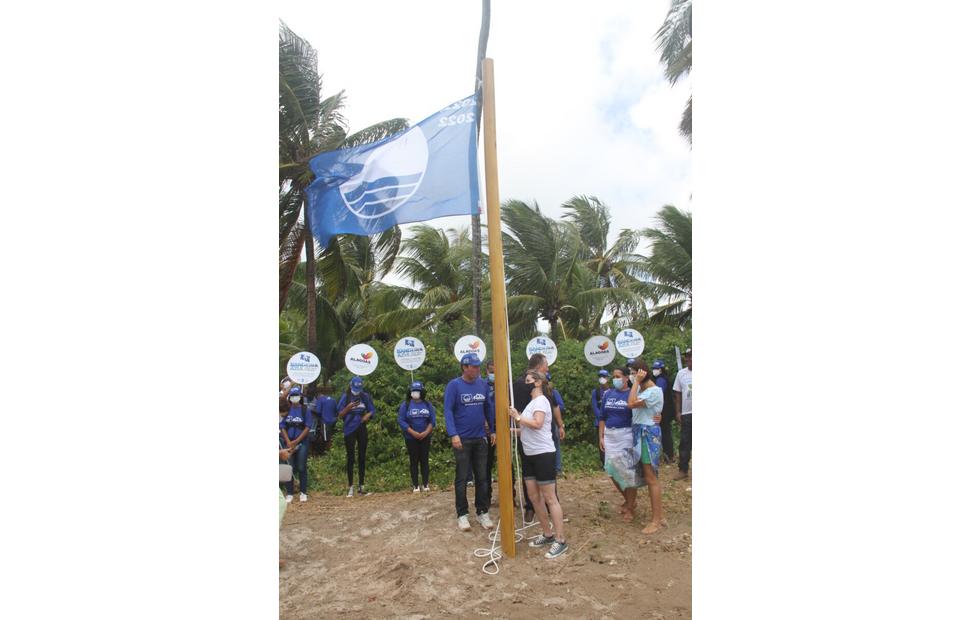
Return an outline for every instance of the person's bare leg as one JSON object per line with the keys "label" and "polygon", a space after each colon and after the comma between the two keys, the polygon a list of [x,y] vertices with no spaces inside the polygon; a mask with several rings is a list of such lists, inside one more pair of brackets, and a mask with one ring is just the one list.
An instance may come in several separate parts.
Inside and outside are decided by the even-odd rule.
{"label": "person's bare leg", "polygon": [[644,475],[646,479],[649,490],[652,517],[650,522],[642,531],[643,534],[652,534],[658,531],[665,523],[661,498],[662,494],[661,484],[651,465],[647,464],[642,464]]}
{"label": "person's bare leg", "polygon": [[534,509],[535,517],[542,526],[543,535],[547,537],[553,535],[549,530],[549,517],[546,506],[538,486],[535,480],[526,480],[525,482],[528,494]]}
{"label": "person's bare leg", "polygon": [[548,511],[553,523],[554,530],[557,542],[565,542],[563,515],[561,507],[555,492],[555,486],[551,484],[549,485],[543,485],[539,487],[544,501],[548,507]]}
{"label": "person's bare leg", "polygon": [[624,498],[623,502],[616,510],[617,514],[622,514],[627,512],[627,497],[623,490],[616,481],[616,480],[611,477],[609,478],[613,485],[617,490]]}
{"label": "person's bare leg", "polygon": [[623,491],[623,493],[626,498],[626,504],[627,508],[624,512],[622,518],[626,522],[631,522],[634,518],[637,501],[637,487],[630,487]]}

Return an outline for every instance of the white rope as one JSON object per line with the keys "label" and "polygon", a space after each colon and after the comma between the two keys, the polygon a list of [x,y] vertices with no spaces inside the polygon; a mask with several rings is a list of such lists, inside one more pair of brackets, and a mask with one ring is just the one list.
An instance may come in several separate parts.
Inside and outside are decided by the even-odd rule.
{"label": "white rope", "polygon": [[[498,560],[502,557],[501,551],[496,548],[500,535],[501,518],[499,518],[496,527],[488,536],[492,543],[491,548],[479,548],[474,551],[475,557],[490,558],[483,564],[482,569],[485,574],[492,575],[497,575],[499,572]],[[515,530],[515,545],[526,537],[522,532],[538,524],[539,522],[535,521]],[[536,538],[542,534],[528,538],[530,539]],[[488,568],[492,564],[492,569]]]}

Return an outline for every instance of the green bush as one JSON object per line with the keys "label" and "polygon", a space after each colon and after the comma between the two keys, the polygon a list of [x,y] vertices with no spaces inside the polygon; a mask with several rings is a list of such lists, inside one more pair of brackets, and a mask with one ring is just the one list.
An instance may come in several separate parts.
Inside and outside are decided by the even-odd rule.
{"label": "green bush", "polygon": [[[367,470],[365,483],[374,491],[404,490],[410,487],[408,459],[402,432],[397,423],[397,411],[409,391],[411,373],[398,368],[393,359],[393,343],[368,342],[378,353],[379,365],[372,374],[364,378],[364,389],[373,397],[376,413],[368,428]],[[560,392],[565,405],[564,420],[566,439],[563,444],[563,463],[566,474],[600,470],[599,455],[594,442],[591,392],[597,385],[597,368],[590,365],[583,355],[583,341],[565,340],[558,342],[558,358],[550,369],[554,386]],[[453,354],[453,343],[462,335],[440,330],[434,334],[414,333],[426,346],[427,356],[423,365],[413,373],[414,379],[424,383],[428,400],[436,407],[437,427],[432,436],[430,467],[432,484],[443,487],[453,484],[455,462],[445,430],[443,411],[443,395],[447,383],[460,375],[460,367]],[[310,459],[310,485],[314,491],[325,489],[337,493],[346,488],[345,452],[341,423],[338,423],[331,453]],[[672,377],[676,372],[673,346],[690,347],[690,329],[683,332],[673,327],[635,326],[646,338],[643,360],[663,359]],[[512,345],[512,365],[513,377],[522,375],[527,367],[526,341],[514,341]],[[335,399],[347,388],[352,375],[344,367],[334,373]],[[624,364],[625,360],[618,354],[608,370]],[[485,337],[490,357],[494,352],[491,339]],[[676,447],[677,431],[675,427],[674,436]]]}

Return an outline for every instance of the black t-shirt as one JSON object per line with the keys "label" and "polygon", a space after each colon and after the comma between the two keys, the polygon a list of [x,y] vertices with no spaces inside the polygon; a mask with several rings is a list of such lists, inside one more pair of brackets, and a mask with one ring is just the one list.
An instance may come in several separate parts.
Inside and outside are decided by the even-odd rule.
{"label": "black t-shirt", "polygon": [[532,399],[531,397],[532,387],[524,382],[525,376],[523,376],[515,380],[512,386],[513,406],[520,414],[524,409],[530,403]]}

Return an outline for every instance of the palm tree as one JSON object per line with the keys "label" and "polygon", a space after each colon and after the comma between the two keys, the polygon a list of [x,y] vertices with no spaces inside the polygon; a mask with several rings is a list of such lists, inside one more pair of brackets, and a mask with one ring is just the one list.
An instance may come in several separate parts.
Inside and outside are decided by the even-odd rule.
{"label": "palm tree", "polygon": [[607,294],[597,312],[592,316],[590,328],[594,331],[599,327],[604,311],[609,309],[614,317],[626,314],[635,318],[644,309],[643,296],[636,294],[643,282],[639,279],[647,276],[645,257],[635,253],[642,238],[641,232],[635,229],[623,229],[618,238],[611,246],[608,242],[611,220],[609,209],[598,198],[581,195],[572,198],[562,205],[566,212],[564,219],[576,226],[581,241],[580,253],[585,265],[592,273],[595,279],[594,288],[604,290]]}
{"label": "palm tree", "polygon": [[[690,73],[692,61],[692,0],[672,0],[671,5],[664,22],[656,34],[656,38],[662,61],[666,66],[665,71],[666,78],[673,84]],[[680,125],[680,131],[692,144],[692,95],[686,104]]]}
{"label": "palm tree", "polygon": [[658,227],[643,229],[643,235],[651,242],[650,253],[646,260],[646,266],[651,275],[651,282],[648,286],[655,304],[650,320],[656,322],[671,322],[684,326],[692,321],[692,256],[691,252],[692,216],[690,212],[682,211],[671,205],[665,205],[657,217]]}
{"label": "palm tree", "polygon": [[[281,22],[279,40],[279,187],[280,312],[282,312],[302,251],[307,258],[316,256],[308,215],[305,189],[315,178],[307,163],[311,158],[322,152],[379,140],[408,128],[407,120],[399,118],[376,124],[347,137],[347,123],[340,113],[344,100],[343,91],[321,100],[321,79],[318,70],[316,49]],[[306,262],[305,279],[307,290],[307,349],[316,351],[316,287],[315,260]]]}
{"label": "palm tree", "polygon": [[536,317],[549,321],[551,338],[575,336],[588,323],[596,308],[602,309],[602,304],[609,296],[609,290],[597,286],[596,277],[583,263],[582,242],[577,227],[570,222],[559,222],[542,215],[537,204],[530,206],[520,200],[509,200],[502,205],[502,219],[509,232],[503,232],[509,295],[508,299],[510,334],[513,338],[525,337],[535,332]]}

